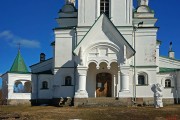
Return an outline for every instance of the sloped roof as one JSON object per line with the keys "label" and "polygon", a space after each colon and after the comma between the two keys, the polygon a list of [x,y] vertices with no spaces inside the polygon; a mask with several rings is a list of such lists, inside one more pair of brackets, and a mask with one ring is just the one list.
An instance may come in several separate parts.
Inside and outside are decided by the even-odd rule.
{"label": "sloped roof", "polygon": [[22,73],[28,73],[29,72],[23,58],[21,55],[20,50],[18,50],[18,53],[15,59],[11,68],[9,72],[17,73],[21,72]]}
{"label": "sloped roof", "polygon": [[180,60],[179,59],[171,58],[167,57],[169,56],[161,56],[159,57],[166,58],[167,59],[176,61],[180,62]]}
{"label": "sloped roof", "polygon": [[159,69],[159,73],[163,73],[174,72],[180,70],[180,69],[170,68],[164,68],[160,67]]}
{"label": "sloped roof", "polygon": [[132,47],[123,36],[111,21],[105,14],[102,14],[95,22],[89,30],[81,40],[76,47],[73,52],[77,55],[81,46],[87,45],[87,41],[88,43],[92,42],[87,40],[90,40],[87,38],[89,38],[93,39],[92,38],[91,36],[95,36],[95,34],[94,33],[98,34],[98,30],[101,30],[107,37],[108,35],[106,34],[109,34],[114,37],[115,41],[116,39],[116,44],[117,42],[121,44],[121,46],[124,45],[126,45],[127,49],[127,57],[129,58],[135,54],[135,50]]}

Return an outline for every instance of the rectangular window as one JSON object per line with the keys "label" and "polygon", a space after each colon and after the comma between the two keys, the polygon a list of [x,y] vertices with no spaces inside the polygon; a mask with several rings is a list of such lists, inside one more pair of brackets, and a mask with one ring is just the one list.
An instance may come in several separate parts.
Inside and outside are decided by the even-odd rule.
{"label": "rectangular window", "polygon": [[145,77],[143,75],[139,75],[138,78],[138,85],[145,85]]}
{"label": "rectangular window", "polygon": [[165,87],[171,87],[171,81],[172,80],[169,79],[165,80]]}
{"label": "rectangular window", "polygon": [[100,14],[101,14],[105,13],[109,18],[109,0],[101,0],[100,3]]}
{"label": "rectangular window", "polygon": [[72,84],[72,80],[71,76],[67,76],[65,79],[65,86],[71,86]]}

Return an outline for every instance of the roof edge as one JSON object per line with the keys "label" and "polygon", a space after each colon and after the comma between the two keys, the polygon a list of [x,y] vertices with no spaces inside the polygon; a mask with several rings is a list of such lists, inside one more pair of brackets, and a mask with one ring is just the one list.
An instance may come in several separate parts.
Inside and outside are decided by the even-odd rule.
{"label": "roof edge", "polygon": [[39,64],[43,63],[52,59],[53,59],[53,57],[51,58],[44,60],[46,61],[36,63],[28,67],[32,67]]}

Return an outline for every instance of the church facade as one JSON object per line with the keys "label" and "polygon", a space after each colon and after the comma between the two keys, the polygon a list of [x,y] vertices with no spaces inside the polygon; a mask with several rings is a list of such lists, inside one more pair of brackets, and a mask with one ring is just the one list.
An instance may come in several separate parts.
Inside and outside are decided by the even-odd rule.
{"label": "church facade", "polygon": [[9,97],[24,94],[24,93],[13,93],[15,92],[14,88],[15,82],[10,82],[11,80],[6,77],[10,72],[3,75],[4,85],[11,95],[7,95],[5,99],[12,100],[20,100],[43,101],[69,97],[77,100],[92,98],[105,98],[132,99],[132,102],[136,102],[136,99],[140,99],[144,102],[153,102],[154,97],[153,86],[154,84],[159,83],[164,86],[163,95],[164,103],[171,104],[180,102],[179,100],[180,92],[180,61],[175,59],[173,50],[172,49],[172,43],[170,44],[169,55],[168,57],[163,57],[159,55],[159,51],[161,43],[157,38],[158,27],[154,26],[157,20],[154,16],[154,11],[148,6],[148,0],[138,0],[138,6],[135,10],[133,7],[133,0],[78,0],[78,10],[75,6],[75,1],[69,0],[65,0],[65,4],[59,12],[59,18],[56,19],[60,27],[54,28],[55,41],[51,43],[53,50],[53,57],[49,59],[45,59],[45,54],[41,54],[40,58],[40,62],[31,66],[31,73],[27,74],[25,73],[15,81],[23,79],[23,75],[26,75],[25,81],[31,81],[32,88],[31,93],[26,93],[30,97]]}

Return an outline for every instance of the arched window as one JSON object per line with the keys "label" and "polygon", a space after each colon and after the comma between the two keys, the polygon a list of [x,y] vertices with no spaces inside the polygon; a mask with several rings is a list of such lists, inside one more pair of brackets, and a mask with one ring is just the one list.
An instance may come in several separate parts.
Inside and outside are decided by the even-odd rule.
{"label": "arched window", "polygon": [[166,79],[165,82],[165,87],[171,87],[171,80],[170,79]]}
{"label": "arched window", "polygon": [[66,78],[65,76],[65,86],[71,86],[72,84],[72,80],[71,76],[67,76]]}
{"label": "arched window", "polygon": [[31,93],[31,82],[27,81],[29,82],[25,82],[24,85],[24,92],[27,93]]}
{"label": "arched window", "polygon": [[145,76],[143,75],[139,75],[138,78],[138,85],[144,85],[145,83]]}
{"label": "arched window", "polygon": [[47,81],[43,81],[42,84],[42,89],[48,89],[48,82]]}
{"label": "arched window", "polygon": [[21,81],[15,81],[14,86],[14,93],[23,93],[24,91],[24,87]]}
{"label": "arched window", "polygon": [[109,5],[109,0],[100,0],[100,14],[105,13],[109,18],[109,7],[110,3]]}
{"label": "arched window", "polygon": [[148,75],[146,73],[142,72],[143,73],[139,73],[138,76],[138,85],[147,85],[148,83]]}

